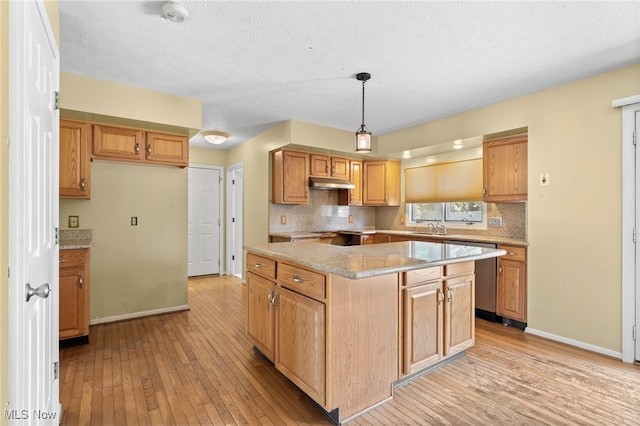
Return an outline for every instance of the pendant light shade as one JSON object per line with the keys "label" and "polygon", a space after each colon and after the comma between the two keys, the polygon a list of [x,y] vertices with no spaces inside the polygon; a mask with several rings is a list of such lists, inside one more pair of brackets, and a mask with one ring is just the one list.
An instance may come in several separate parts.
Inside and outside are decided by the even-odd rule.
{"label": "pendant light shade", "polygon": [[356,133],[356,152],[371,152],[371,132],[366,129],[364,122],[364,106],[365,84],[372,76],[368,73],[359,73],[355,76],[357,80],[362,81],[362,120],[361,125],[359,129]]}

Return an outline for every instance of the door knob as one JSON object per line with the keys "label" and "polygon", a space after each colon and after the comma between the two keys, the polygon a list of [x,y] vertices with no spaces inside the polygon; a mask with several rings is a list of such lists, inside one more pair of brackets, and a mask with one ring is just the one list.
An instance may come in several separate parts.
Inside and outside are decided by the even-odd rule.
{"label": "door knob", "polygon": [[50,293],[50,287],[48,283],[43,284],[35,289],[32,288],[28,282],[25,286],[26,286],[26,301],[28,302],[34,295],[40,297],[44,299],[48,297]]}

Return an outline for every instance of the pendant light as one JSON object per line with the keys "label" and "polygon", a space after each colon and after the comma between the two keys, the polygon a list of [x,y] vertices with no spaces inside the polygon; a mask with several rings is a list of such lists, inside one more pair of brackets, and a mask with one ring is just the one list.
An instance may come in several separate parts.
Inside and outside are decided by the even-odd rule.
{"label": "pendant light", "polygon": [[364,106],[365,84],[372,76],[368,73],[359,73],[355,76],[357,80],[362,81],[362,121],[361,125],[359,129],[356,133],[356,152],[371,152],[371,133],[366,128],[364,122]]}

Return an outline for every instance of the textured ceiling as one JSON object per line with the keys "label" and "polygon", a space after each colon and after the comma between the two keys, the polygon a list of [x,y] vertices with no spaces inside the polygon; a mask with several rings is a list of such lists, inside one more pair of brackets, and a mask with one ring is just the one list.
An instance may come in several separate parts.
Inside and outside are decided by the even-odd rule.
{"label": "textured ceiling", "polygon": [[[275,2],[261,1],[182,1],[191,16],[186,23],[177,24],[161,19],[162,1],[81,1],[59,0],[61,19],[61,71],[202,100],[204,129],[230,132],[229,142],[214,148],[223,149],[239,144],[284,120],[294,119],[356,132],[361,120],[361,86],[354,74],[365,71],[373,74],[366,86],[365,122],[369,130],[379,135],[635,63],[640,62],[640,2],[529,1],[525,2],[437,1],[428,2],[320,1]],[[191,146],[209,146],[199,134],[192,138]]]}

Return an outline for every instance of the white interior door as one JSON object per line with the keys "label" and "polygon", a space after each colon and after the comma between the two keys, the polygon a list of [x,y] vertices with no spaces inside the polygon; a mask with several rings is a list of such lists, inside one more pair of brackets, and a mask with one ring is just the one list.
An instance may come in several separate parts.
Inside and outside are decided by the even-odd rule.
{"label": "white interior door", "polygon": [[228,170],[227,189],[227,259],[227,273],[242,279],[243,269],[243,168],[242,163],[231,166]]}
{"label": "white interior door", "polygon": [[[2,413],[9,423],[34,425],[57,424],[60,419],[58,367],[58,247],[57,243],[58,205],[58,113],[55,106],[55,96],[59,83],[59,58],[57,46],[43,2],[21,1],[9,3],[10,40],[9,101],[10,108],[9,187],[9,268],[9,408]],[[32,296],[28,298],[27,286],[36,290]]]}
{"label": "white interior door", "polygon": [[[635,360],[640,362],[640,337],[638,337],[638,329],[640,326],[640,255],[637,244],[638,236],[638,230],[640,230],[640,169],[640,152],[637,147],[637,141],[634,146],[635,160],[635,185],[633,191],[635,196],[634,229],[634,243],[633,247],[634,251],[634,271],[635,293],[636,297],[635,304],[635,312],[636,316],[635,321],[636,332],[634,333],[635,341]],[[637,139],[640,129],[640,110],[635,109],[635,122],[634,137]]]}
{"label": "white interior door", "polygon": [[220,274],[221,210],[221,168],[217,167],[197,166],[193,165],[189,167],[188,187],[188,276],[194,276],[216,274]]}

